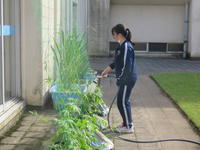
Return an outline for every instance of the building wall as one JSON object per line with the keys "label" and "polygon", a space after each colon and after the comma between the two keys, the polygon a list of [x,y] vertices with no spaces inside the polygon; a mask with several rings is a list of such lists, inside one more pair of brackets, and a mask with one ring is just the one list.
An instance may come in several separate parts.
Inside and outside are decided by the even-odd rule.
{"label": "building wall", "polygon": [[[182,5],[111,5],[110,26],[109,31],[115,25],[119,23],[125,24],[126,26],[130,28],[133,33],[133,40],[136,42],[174,42],[176,43],[183,42],[184,20],[184,6]],[[110,33],[109,40],[113,42],[113,40]]]}
{"label": "building wall", "polygon": [[196,57],[200,58],[200,32],[199,28],[200,26],[200,1],[198,0],[192,0],[190,6],[190,13],[189,30],[189,52],[191,57],[194,58]]}
{"label": "building wall", "polygon": [[44,103],[47,91],[51,87],[46,81],[47,78],[53,78],[54,70],[54,65],[51,47],[53,44],[53,40],[57,35],[58,32],[62,30],[66,32],[66,33],[72,31],[73,27],[77,27],[78,31],[83,31],[87,29],[87,13],[87,3],[88,2],[84,3],[80,0],[50,0],[21,0],[21,29],[22,35],[21,40],[22,70],[22,96],[25,100],[27,104],[37,106],[42,106]]}

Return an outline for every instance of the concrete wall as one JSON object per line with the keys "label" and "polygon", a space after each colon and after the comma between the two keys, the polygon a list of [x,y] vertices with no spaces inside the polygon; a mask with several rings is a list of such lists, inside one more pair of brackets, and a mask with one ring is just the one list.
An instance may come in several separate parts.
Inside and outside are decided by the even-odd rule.
{"label": "concrete wall", "polygon": [[196,57],[200,57],[200,29],[199,31],[200,25],[200,1],[198,0],[192,0],[190,6],[190,15],[189,32],[189,52],[191,56],[191,57],[195,58]]}
{"label": "concrete wall", "polygon": [[[111,7],[110,30],[115,25],[119,23],[125,24],[126,26],[130,28],[133,33],[133,40],[136,42],[173,42],[177,43],[179,42],[183,42],[184,20],[184,6],[182,5],[111,5]],[[113,40],[110,33],[109,39],[110,41],[114,41]]]}
{"label": "concrete wall", "polygon": [[108,34],[109,24],[109,20],[110,4],[110,0],[90,0],[89,3],[89,11],[90,9],[89,16],[89,51],[90,55],[94,55],[98,56],[107,55],[108,57],[109,51],[108,43],[109,37],[108,39],[109,33]]}

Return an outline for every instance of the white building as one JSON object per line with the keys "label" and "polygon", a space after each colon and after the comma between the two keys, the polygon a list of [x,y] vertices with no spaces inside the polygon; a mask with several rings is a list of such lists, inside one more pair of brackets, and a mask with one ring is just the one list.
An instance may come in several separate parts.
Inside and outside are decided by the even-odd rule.
{"label": "white building", "polygon": [[[92,24],[94,24],[97,40],[93,43],[100,43],[98,44],[105,47],[96,47],[96,53],[92,51],[93,55],[98,54],[104,55],[109,53],[108,51],[113,49],[115,45],[111,36],[111,32],[110,31],[113,26],[119,23],[123,24],[127,27],[131,29],[133,36],[133,40],[136,44],[135,48],[136,52],[150,54],[148,53],[180,54],[184,56],[188,56],[193,58],[200,57],[200,48],[199,44],[200,38],[200,32],[199,28],[200,24],[200,1],[198,0],[103,0],[101,1],[95,0],[92,2],[94,5],[98,3],[99,9],[99,13],[91,15]],[[91,48],[95,51],[95,46]],[[96,9],[90,9],[94,12]],[[95,33],[92,37],[94,38]]]}

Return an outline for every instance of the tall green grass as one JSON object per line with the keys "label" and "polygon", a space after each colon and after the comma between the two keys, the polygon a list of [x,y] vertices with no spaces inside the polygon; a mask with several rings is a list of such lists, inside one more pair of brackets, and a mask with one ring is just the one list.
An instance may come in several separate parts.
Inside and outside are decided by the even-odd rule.
{"label": "tall green grass", "polygon": [[58,33],[58,37],[54,39],[54,43],[51,48],[53,52],[55,64],[55,75],[54,84],[58,84],[60,86],[65,89],[69,89],[70,88],[75,84],[79,82],[79,81],[84,75],[87,72],[89,65],[87,50],[87,44],[85,39],[85,35],[83,33],[82,35],[77,33],[76,30],[72,30],[74,31],[70,33],[66,33],[62,31]]}

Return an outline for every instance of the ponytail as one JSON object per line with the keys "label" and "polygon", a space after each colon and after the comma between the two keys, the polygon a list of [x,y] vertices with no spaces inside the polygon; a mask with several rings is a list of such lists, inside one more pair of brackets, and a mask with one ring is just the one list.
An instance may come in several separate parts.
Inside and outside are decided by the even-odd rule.
{"label": "ponytail", "polygon": [[127,40],[132,43],[133,47],[135,44],[136,43],[133,43],[131,39],[132,37],[131,30],[130,32],[129,28],[126,28],[126,38],[125,36],[126,40]]}
{"label": "ponytail", "polygon": [[130,31],[127,27],[126,32],[126,37],[125,35],[126,40],[131,41],[131,36],[132,36]]}

